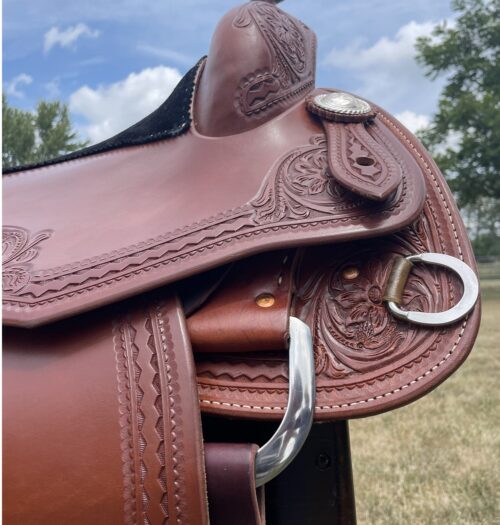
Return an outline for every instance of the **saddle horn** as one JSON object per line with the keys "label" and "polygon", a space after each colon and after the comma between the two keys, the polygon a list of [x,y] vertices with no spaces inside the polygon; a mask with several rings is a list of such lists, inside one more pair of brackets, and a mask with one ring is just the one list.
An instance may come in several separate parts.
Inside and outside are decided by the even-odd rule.
{"label": "saddle horn", "polygon": [[[301,22],[278,8],[274,0],[252,1],[230,10],[220,21],[213,36],[208,56],[203,66],[195,93],[194,108],[194,124],[201,134],[211,136],[227,136],[250,130],[270,120],[291,107],[314,87],[316,38],[314,33]],[[288,35],[286,42],[283,34]]]}

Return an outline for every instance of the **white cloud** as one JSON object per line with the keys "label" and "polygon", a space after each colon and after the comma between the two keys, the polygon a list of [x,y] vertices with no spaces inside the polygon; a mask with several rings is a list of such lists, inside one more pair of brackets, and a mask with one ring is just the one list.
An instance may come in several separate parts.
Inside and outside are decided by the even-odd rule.
{"label": "white cloud", "polygon": [[414,133],[420,130],[429,126],[430,122],[430,116],[423,114],[418,114],[410,110],[406,110],[395,115],[398,120],[412,132]]}
{"label": "white cloud", "polygon": [[[427,127],[431,124],[431,119],[429,115],[422,114],[418,114],[412,111],[406,110],[396,114],[395,117],[406,127],[412,132],[415,133]],[[450,131],[443,143],[434,148],[435,153],[445,153],[447,149],[458,151],[460,149],[460,145],[462,138],[462,133],[457,131]]]}
{"label": "white cloud", "polygon": [[148,44],[140,44],[137,46],[137,50],[155,57],[166,60],[175,62],[184,65],[192,65],[195,61],[191,57],[185,54],[171,49],[160,47],[152,46]]}
{"label": "white cloud", "polygon": [[160,66],[153,68],[148,68],[136,73],[132,73],[125,79],[109,85],[102,85],[95,89],[85,86],[80,88],[70,96],[69,104],[72,112],[83,116],[89,122],[83,129],[92,142],[99,142],[125,129],[144,117],[159,106],[168,96],[181,78],[179,71],[174,68]]}
{"label": "white cloud", "polygon": [[19,86],[24,85],[29,85],[33,82],[33,78],[29,75],[24,73],[21,73],[15,77],[6,85],[5,90],[6,94],[18,98],[24,98],[24,92],[19,89]]}
{"label": "white cloud", "polygon": [[56,25],[44,34],[44,52],[48,53],[55,45],[59,45],[63,48],[69,47],[76,43],[76,42],[80,37],[97,38],[100,33],[98,30],[93,30],[83,23],[79,23],[74,26],[71,26],[61,31]]}
{"label": "white cloud", "polygon": [[59,98],[61,94],[59,79],[56,78],[44,84],[44,86],[47,92],[49,98]]}
{"label": "white cloud", "polygon": [[415,42],[418,37],[429,35],[435,26],[432,22],[419,23],[412,21],[400,28],[393,39],[385,37],[380,38],[373,46],[366,48],[362,48],[359,40],[352,45],[342,50],[333,50],[326,60],[333,65],[354,69],[358,69],[375,66],[378,67],[382,66],[396,68],[402,63],[414,58],[415,54]]}
{"label": "white cloud", "polygon": [[364,46],[362,41],[358,39],[353,44],[342,49],[333,49],[325,59],[324,64],[350,72],[356,80],[358,93],[368,98],[394,112],[401,112],[409,109],[417,113],[431,113],[435,108],[436,100],[441,88],[441,82],[432,82],[425,76],[423,68],[416,63],[416,51],[415,46],[417,38],[423,36],[429,36],[436,24],[432,22],[419,23],[412,21],[399,29],[393,38],[382,37],[371,46]]}

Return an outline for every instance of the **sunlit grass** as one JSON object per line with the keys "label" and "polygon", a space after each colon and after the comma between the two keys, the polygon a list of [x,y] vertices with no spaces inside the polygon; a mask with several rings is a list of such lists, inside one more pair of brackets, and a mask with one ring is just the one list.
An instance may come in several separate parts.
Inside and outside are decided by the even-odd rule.
{"label": "sunlit grass", "polygon": [[483,310],[481,330],[474,349],[465,364],[447,381],[426,397],[404,408],[383,415],[350,422],[358,517],[358,525],[393,525],[397,524],[440,525],[456,524],[485,525],[500,524],[500,280],[482,282]]}

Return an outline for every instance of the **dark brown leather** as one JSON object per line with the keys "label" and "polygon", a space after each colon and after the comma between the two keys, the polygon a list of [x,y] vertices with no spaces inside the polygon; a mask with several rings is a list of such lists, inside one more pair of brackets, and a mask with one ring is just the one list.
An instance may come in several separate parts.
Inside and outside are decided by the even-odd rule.
{"label": "dark brown leather", "polygon": [[266,485],[266,509],[267,525],[356,525],[356,516],[349,434],[347,420],[330,423],[314,424],[307,441],[294,461],[282,474]]}
{"label": "dark brown leather", "polygon": [[264,525],[265,521],[264,500],[264,492],[261,488],[258,495],[255,483],[255,458],[258,448],[256,444],[230,443],[205,443],[205,454],[210,521],[210,525]]}
{"label": "dark brown leather", "polygon": [[[461,365],[472,348],[479,327],[480,315],[479,303],[467,318],[448,327],[421,327],[398,320],[391,315],[381,299],[394,256],[430,251],[452,255],[475,267],[475,261],[466,231],[448,187],[437,167],[411,133],[378,107],[378,116],[409,144],[425,175],[427,194],[424,210],[419,219],[396,234],[380,237],[372,241],[358,241],[304,250],[301,263],[297,265],[295,303],[291,313],[306,321],[312,329],[316,356],[317,388],[316,418],[328,420],[371,415],[406,404],[436,387]],[[197,356],[197,372],[202,410],[221,415],[257,418],[282,418],[287,400],[287,357],[276,354],[271,356],[252,355],[245,359],[234,355]],[[403,307],[437,312],[449,308],[460,298],[462,290],[455,276],[435,267],[420,266],[411,273],[403,295]],[[354,279],[345,278],[344,273],[353,267],[358,274]]]}
{"label": "dark brown leather", "polygon": [[[198,71],[191,110],[193,126],[182,135],[139,146],[130,146],[34,169],[21,170],[4,177],[3,265],[5,518],[11,524],[208,523],[199,411],[232,418],[277,420],[283,417],[288,396],[287,336],[289,315],[301,318],[312,330],[317,380],[315,419],[330,421],[379,413],[418,399],[447,378],[467,357],[479,328],[480,306],[454,325],[432,328],[413,325],[392,317],[382,299],[394,257],[432,251],[453,256],[476,268],[466,231],[444,177],[415,137],[390,115],[371,102],[375,116],[363,123],[327,122],[308,111],[305,99],[330,90],[313,90],[315,35],[269,2],[256,1],[231,11],[220,24],[207,59]],[[402,294],[401,307],[424,311],[443,311],[456,303],[463,292],[455,276],[435,267],[414,265]],[[255,450],[247,447],[234,456],[234,464],[244,465],[246,495],[236,490],[235,496],[255,501],[249,472]],[[186,327],[183,309],[172,286],[178,286],[188,318]],[[194,369],[189,338],[193,340],[196,364]],[[228,485],[214,506],[234,488]]]}
{"label": "dark brown leather", "polygon": [[[313,423],[308,439],[295,459],[282,473],[265,485],[265,497],[266,525],[355,525],[356,519],[348,425],[347,421]],[[251,442],[263,445],[276,430],[278,423],[270,421],[237,420],[203,415],[203,431],[206,441],[220,443]]]}

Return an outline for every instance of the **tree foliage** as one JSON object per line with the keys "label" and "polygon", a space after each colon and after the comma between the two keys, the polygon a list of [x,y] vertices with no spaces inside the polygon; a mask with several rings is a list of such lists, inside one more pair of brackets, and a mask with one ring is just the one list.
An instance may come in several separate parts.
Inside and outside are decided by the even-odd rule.
{"label": "tree foliage", "polygon": [[33,123],[33,116],[29,113],[9,106],[5,94],[2,97],[2,163],[4,168],[21,164],[25,164],[31,162],[35,148],[35,129]]}
{"label": "tree foliage", "polygon": [[500,0],[452,0],[452,8],[456,15],[454,22],[438,25],[431,36],[420,38],[417,43],[417,60],[424,66],[429,77],[445,76],[445,86],[441,94],[437,112],[429,128],[420,133],[420,137],[433,154],[438,164],[443,171],[461,207],[471,219],[477,236],[487,227],[492,234],[499,227],[500,205]]}
{"label": "tree foliage", "polygon": [[6,96],[2,96],[2,126],[3,130],[2,143],[2,160],[3,168],[11,167],[31,163],[38,163],[81,148],[87,144],[77,140],[77,133],[73,131],[67,106],[59,101],[49,102],[40,100],[34,113],[15,108],[9,105]]}

